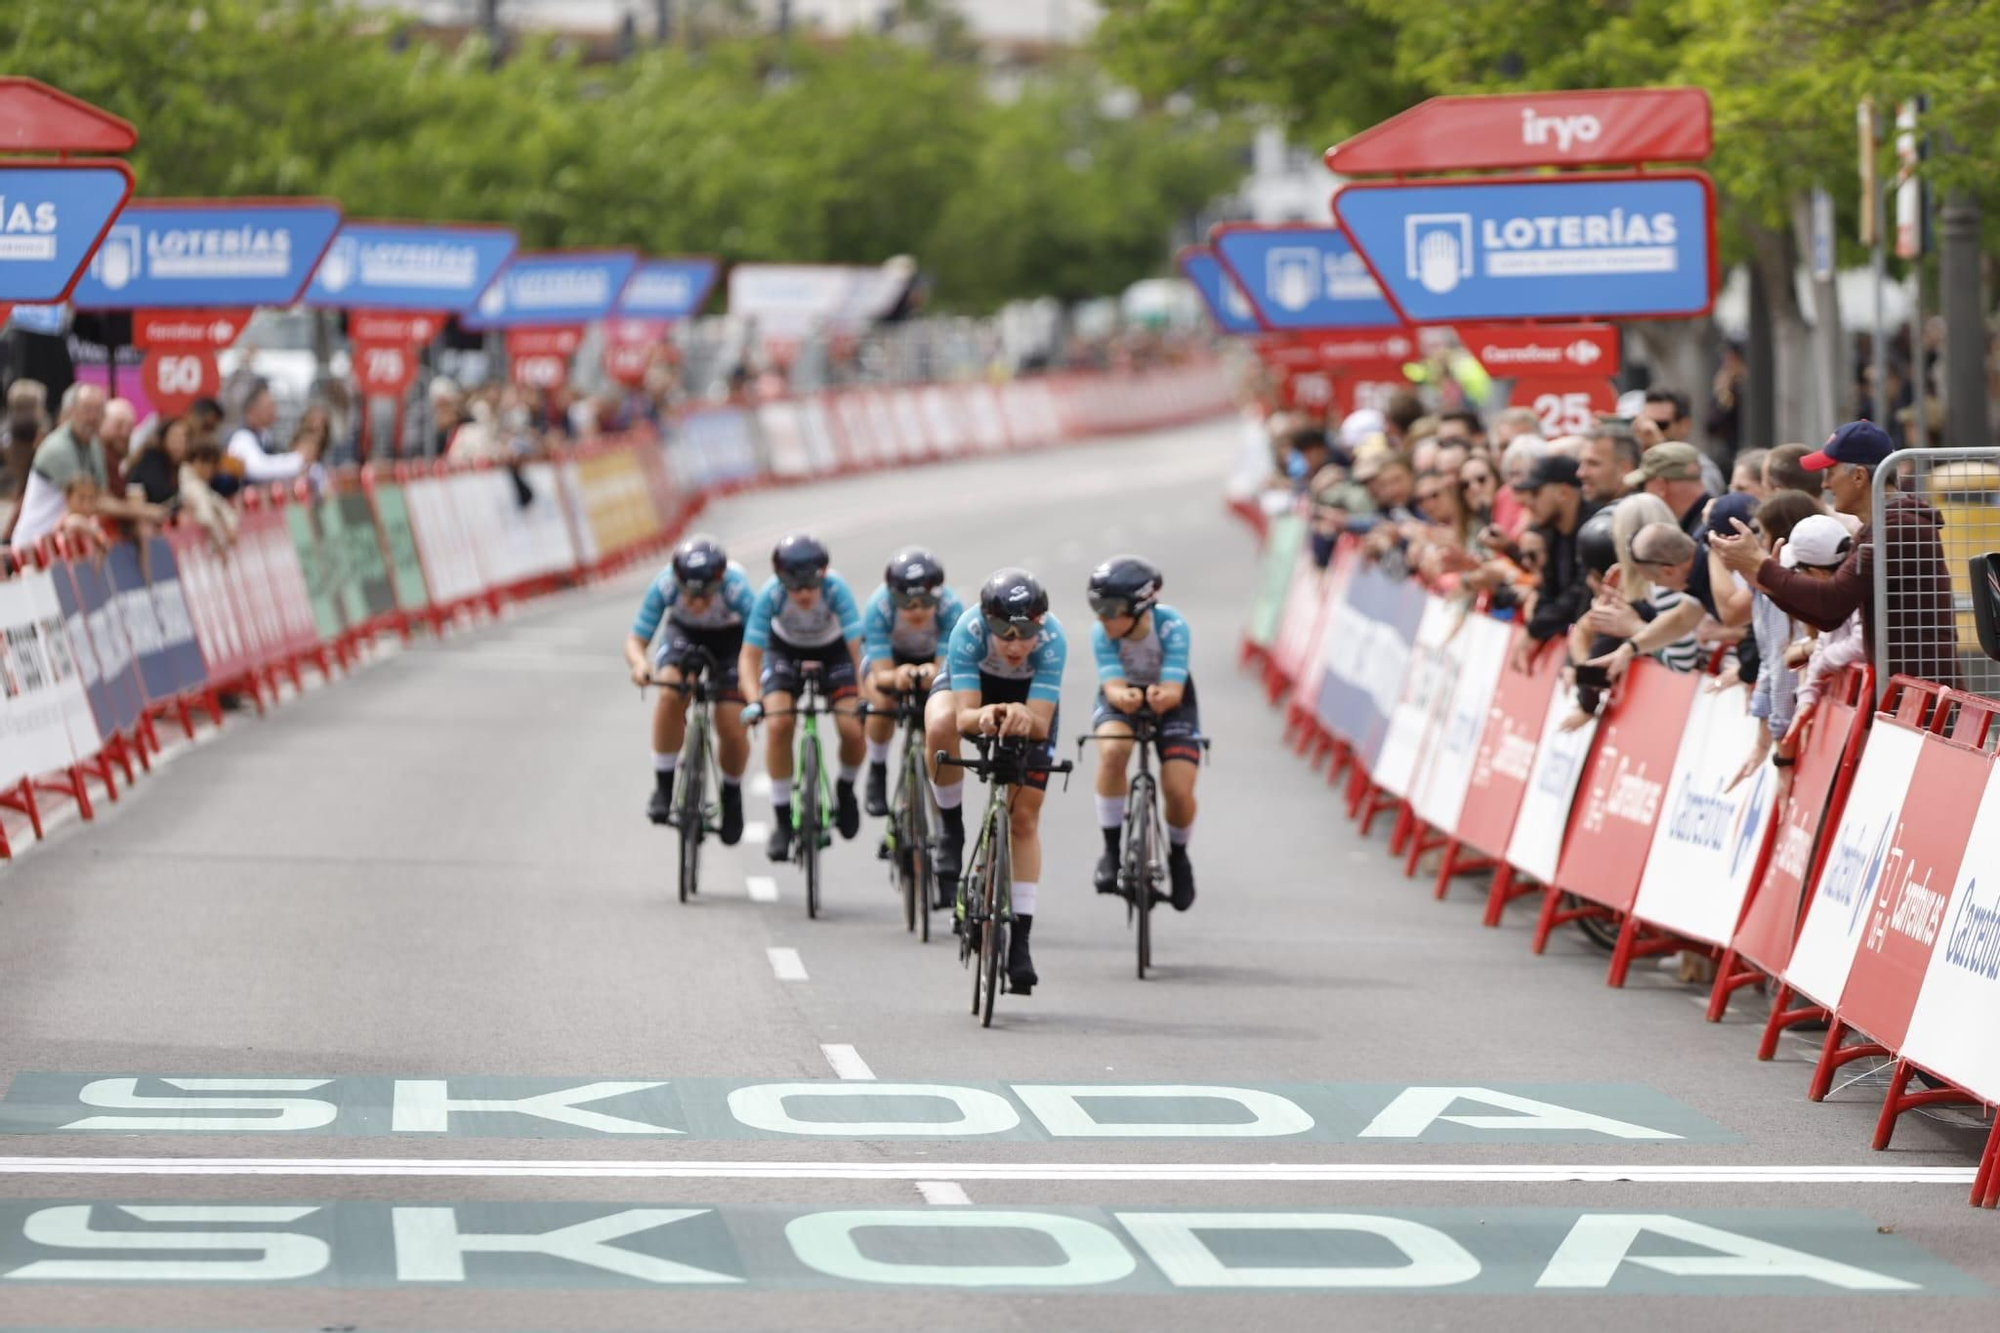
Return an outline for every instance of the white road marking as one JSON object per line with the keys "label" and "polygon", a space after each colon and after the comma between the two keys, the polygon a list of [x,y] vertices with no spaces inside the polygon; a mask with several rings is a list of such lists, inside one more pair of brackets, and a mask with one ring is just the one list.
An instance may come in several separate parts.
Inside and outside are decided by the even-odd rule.
{"label": "white road marking", "polygon": [[972,1201],[962,1185],[952,1181],[920,1180],[914,1184],[926,1203],[943,1206],[969,1206]]}
{"label": "white road marking", "polygon": [[804,981],[809,979],[804,965],[796,948],[772,947],[766,950],[768,959],[776,978],[782,981]]}
{"label": "white road marking", "polygon": [[746,893],[750,900],[760,902],[775,902],[778,898],[777,882],[774,878],[766,876],[745,876]]}
{"label": "white road marking", "polygon": [[772,789],[772,783],[768,772],[759,771],[747,778],[747,785],[751,794],[762,799],[768,799]]}
{"label": "white road marking", "polygon": [[873,1080],[876,1076],[854,1046],[849,1044],[821,1044],[821,1050],[836,1075],[843,1080]]}
{"label": "white road marking", "polygon": [[745,820],[743,842],[750,844],[761,844],[767,839],[769,832],[769,826],[767,822],[756,820]]}
{"label": "white road marking", "polygon": [[895,1180],[1100,1181],[1264,1183],[1420,1183],[1425,1182],[1548,1183],[1916,1184],[1964,1186],[1972,1182],[1975,1168],[1859,1165],[1742,1165],[1306,1163],[1222,1164],[1138,1163],[991,1163],[620,1160],[542,1160],[359,1158],[0,1157],[0,1175],[117,1175],[421,1177],[534,1177]]}

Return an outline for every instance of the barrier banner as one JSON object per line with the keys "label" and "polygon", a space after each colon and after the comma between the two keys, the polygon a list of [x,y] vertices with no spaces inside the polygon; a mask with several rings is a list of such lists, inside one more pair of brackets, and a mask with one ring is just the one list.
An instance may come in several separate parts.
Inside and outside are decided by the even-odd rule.
{"label": "barrier banner", "polygon": [[209,682],[228,682],[253,669],[258,664],[252,653],[252,644],[239,620],[237,603],[229,590],[230,570],[204,530],[184,524],[168,530],[165,536],[175,555]]}
{"label": "barrier banner", "polygon": [[813,469],[808,454],[804,425],[798,404],[788,399],[763,403],[757,410],[760,434],[765,442],[769,471],[778,478],[797,479],[809,475]]}
{"label": "barrier banner", "polygon": [[842,467],[843,448],[838,436],[837,424],[824,396],[816,395],[801,401],[801,417],[810,474],[817,476],[830,476]]}
{"label": "barrier banner", "polygon": [[902,458],[906,463],[927,461],[937,455],[936,447],[930,436],[927,423],[915,392],[900,389],[886,395],[902,439]]}
{"label": "barrier banner", "polygon": [[852,391],[833,395],[832,403],[837,419],[840,439],[843,445],[843,471],[874,467],[878,462],[875,441],[875,430],[862,397]]}
{"label": "barrier banner", "polygon": [[[1978,866],[1963,859],[1994,764],[1991,757],[1976,748],[1926,733],[1887,857],[1862,914],[1857,948],[1835,1014],[1893,1051],[1901,1047],[1936,944],[1948,918],[1950,896],[1963,862],[1976,876]],[[1972,1025],[1992,1021],[1992,1012],[1966,1011],[1960,1021]],[[1985,868],[1990,879],[2000,864],[1988,862]]]}
{"label": "barrier banner", "polygon": [[1032,401],[1029,384],[1019,381],[1010,381],[1000,387],[998,394],[1002,416],[1006,424],[1011,445],[1015,448],[1038,447],[1052,442],[1059,434],[1059,425],[1054,419],[1045,395],[1040,405]]}
{"label": "barrier banner", "polygon": [[892,408],[887,393],[873,390],[855,391],[860,400],[868,423],[873,451],[872,462],[882,467],[893,467],[910,453],[904,441],[901,425]]}
{"label": "barrier banner", "polygon": [[208,682],[207,670],[200,649],[175,554],[165,537],[156,534],[149,538],[142,552],[143,566],[157,622],[162,632],[171,691],[176,694],[202,689]]}
{"label": "barrier banner", "polygon": [[1271,648],[1271,667],[1286,684],[1296,683],[1307,664],[1307,656],[1319,638],[1320,616],[1323,605],[1320,571],[1308,550],[1302,544],[1294,563]]}
{"label": "barrier banner", "polygon": [[1314,619],[1316,627],[1313,640],[1307,647],[1302,676],[1294,684],[1292,706],[1313,715],[1317,722],[1316,706],[1322,692],[1328,663],[1335,649],[1333,640],[1344,631],[1344,613],[1347,589],[1360,558],[1351,544],[1338,545],[1326,569],[1319,578],[1320,598]]}
{"label": "barrier banner", "polygon": [[968,426],[971,444],[976,451],[986,453],[1003,451],[1009,447],[1009,439],[997,392],[990,384],[964,385],[958,392]]}
{"label": "barrier banner", "polygon": [[965,452],[968,446],[965,424],[959,412],[957,398],[946,386],[931,385],[917,391],[916,395],[933,452],[939,457],[956,457]]}
{"label": "barrier banner", "polygon": [[1440,710],[1411,790],[1414,813],[1433,828],[1454,835],[1460,824],[1475,767],[1511,643],[1510,625],[1475,613],[1461,622],[1445,647],[1445,683],[1449,693]]}
{"label": "barrier banner", "polygon": [[1298,557],[1306,535],[1306,522],[1302,516],[1288,513],[1272,518],[1267,531],[1263,553],[1263,573],[1245,632],[1246,642],[1260,649],[1268,649],[1275,640],[1290,588],[1298,567]]}
{"label": "barrier banner", "polygon": [[1771,818],[1776,777],[1769,763],[1759,764],[1750,777],[1726,791],[1765,722],[1747,714],[1747,687],[1734,683],[1719,693],[1704,683],[1694,700],[1632,909],[1635,917],[1695,941],[1726,945],[1735,931]]}
{"label": "barrier banner", "polygon": [[2000,1024],[1990,1020],[2000,1009],[2000,765],[1989,765],[1978,807],[1920,989],[1899,1052],[1904,1058],[1955,1083],[1990,1104],[2000,1103]]}
{"label": "barrier banner", "polygon": [[1338,631],[1327,636],[1328,654],[1316,712],[1327,732],[1348,742],[1365,771],[1375,774],[1389,728],[1389,716],[1402,696],[1413,643],[1428,600],[1420,585],[1410,580],[1392,579],[1371,563],[1359,563],[1347,583]]}
{"label": "barrier banner", "polygon": [[178,692],[178,676],[167,655],[168,643],[141,566],[137,548],[127,541],[112,544],[104,564],[117,621],[122,626],[137,666],[137,678],[145,705],[172,699]]}
{"label": "barrier banner", "polygon": [[300,502],[282,506],[283,521],[293,547],[297,563],[302,573],[318,642],[330,642],[338,638],[346,627],[342,606],[341,590],[345,580],[345,552],[339,543],[329,545],[321,540],[312,510]]}
{"label": "barrier banner", "polygon": [[124,733],[135,725],[144,709],[137,665],[106,567],[93,559],[75,559],[66,562],[87,629],[90,645],[102,677],[105,708],[95,718],[101,735]]}
{"label": "barrier banner", "polygon": [[1663,805],[1664,793],[1697,690],[1704,678],[1693,673],[1675,672],[1651,660],[1639,660],[1625,673],[1621,696],[1599,721],[1599,734],[1579,782],[1579,793],[1553,882],[1557,887],[1622,913],[1629,913]]}
{"label": "barrier banner", "polygon": [[1537,676],[1548,680],[1538,740],[1505,853],[1508,863],[1545,884],[1554,883],[1583,770],[1592,751],[1600,721],[1594,716],[1577,728],[1565,730],[1575,709],[1574,694],[1561,680],[1562,653],[1553,651],[1542,656]]}
{"label": "barrier banner", "polygon": [[1869,904],[1882,873],[1922,747],[1921,734],[1884,716],[1878,716],[1865,746],[1834,837],[1808,901],[1806,915],[1784,975],[1785,982],[1810,999],[1831,1009],[1843,994]]}
{"label": "barrier banner", "polygon": [[750,415],[738,409],[724,408],[692,413],[682,420],[681,431],[684,442],[695,450],[702,461],[704,472],[700,482],[694,483],[679,478],[684,489],[719,482],[737,483],[752,480],[756,477],[760,465]]}
{"label": "barrier banner", "polygon": [[250,598],[267,600],[281,656],[315,652],[322,642],[311,589],[287,520],[275,508],[268,506],[242,517],[237,550],[239,559],[248,558],[244,577]]}
{"label": "barrier banner", "polygon": [[483,593],[486,587],[470,542],[462,526],[443,477],[431,476],[410,479],[404,490],[428,587],[437,606],[450,606]]}
{"label": "barrier banner", "polygon": [[1501,667],[1470,767],[1455,834],[1462,843],[1488,856],[1504,856],[1536,761],[1538,742],[1555,687],[1559,686],[1559,655],[1547,653],[1534,672],[1519,672],[1505,665],[1516,635],[1524,632],[1517,626],[1502,626],[1507,631]]}
{"label": "barrier banner", "polygon": [[1788,964],[1799,928],[1805,888],[1815,846],[1822,833],[1837,777],[1854,730],[1866,717],[1854,698],[1837,689],[1826,690],[1799,746],[1790,796],[1780,812],[1771,856],[1731,944],[1738,954],[1770,975],[1781,975]]}
{"label": "barrier banner", "polygon": [[635,456],[628,450],[607,450],[578,459],[576,472],[584,513],[596,548],[606,557],[616,556],[656,535],[663,521],[655,511]]}
{"label": "barrier banner", "polygon": [[373,509],[366,494],[355,488],[322,503],[322,514],[330,507],[336,510],[347,544],[349,616],[356,623],[393,613],[397,603]]}
{"label": "barrier banner", "polygon": [[376,520],[388,553],[388,569],[397,608],[405,612],[419,612],[428,606],[429,596],[403,487],[396,482],[377,482],[370,489]]}
{"label": "barrier banner", "polygon": [[70,619],[58,594],[58,584],[68,582],[45,569],[22,570],[18,579],[26,593],[28,605],[40,635],[42,653],[50,675],[72,759],[84,760],[96,755],[103,742],[96,728],[82,673],[88,645],[72,638]]}
{"label": "barrier banner", "polygon": [[1398,690],[1389,712],[1383,743],[1370,768],[1370,776],[1381,788],[1398,797],[1408,797],[1421,757],[1432,736],[1437,716],[1449,694],[1452,665],[1446,650],[1459,616],[1443,599],[1426,595],[1417,628],[1404,664]]}
{"label": "barrier banner", "polygon": [[72,753],[59,684],[45,644],[36,605],[22,576],[0,580],[0,786],[13,786],[25,778],[69,767],[78,756]]}
{"label": "barrier banner", "polygon": [[[67,561],[59,559],[51,568],[51,588],[64,623],[65,632],[91,717],[90,735],[97,736],[101,745],[102,737],[116,730],[116,712],[110,684],[106,679],[92,640],[86,612]],[[77,732],[72,731],[72,747],[79,754],[94,753],[98,745],[86,752],[74,744]]]}

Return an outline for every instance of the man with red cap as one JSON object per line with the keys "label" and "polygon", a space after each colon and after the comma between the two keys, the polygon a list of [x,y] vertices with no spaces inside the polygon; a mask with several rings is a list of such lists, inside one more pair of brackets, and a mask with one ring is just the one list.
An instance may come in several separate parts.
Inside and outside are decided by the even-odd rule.
{"label": "man with red cap", "polygon": [[[1873,509],[1873,487],[1876,471],[1896,449],[1888,433],[1872,422],[1862,420],[1844,424],[1831,435],[1822,449],[1799,460],[1803,468],[1825,473],[1825,491],[1836,509],[1863,522],[1856,541],[1831,579],[1817,579],[1763,552],[1746,527],[1738,523],[1735,537],[1711,532],[1710,542],[1728,568],[1754,581],[1785,612],[1825,632],[1836,629],[1857,610],[1871,662],[1878,634],[1887,633],[1887,671],[1954,685],[1959,681],[1951,580],[1938,535],[1944,521],[1930,503],[1898,489],[1893,472],[1885,476],[1882,512]],[[1887,625],[1875,624],[1872,571],[1879,547],[1888,572]]]}

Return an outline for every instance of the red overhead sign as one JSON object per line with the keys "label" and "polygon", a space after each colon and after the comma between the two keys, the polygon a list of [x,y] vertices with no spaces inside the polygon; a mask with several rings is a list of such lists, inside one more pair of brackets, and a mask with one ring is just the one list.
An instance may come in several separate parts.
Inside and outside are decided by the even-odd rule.
{"label": "red overhead sign", "polygon": [[144,348],[157,347],[226,349],[234,343],[253,313],[244,309],[223,310],[138,310],[133,312],[133,345]]}
{"label": "red overhead sign", "polygon": [[1634,88],[1432,98],[1327,150],[1324,163],[1333,172],[1344,175],[1701,161],[1713,148],[1708,92],[1700,88]]}
{"label": "red overhead sign", "polygon": [[1379,329],[1329,330],[1265,336],[1258,340],[1258,353],[1268,364],[1291,369],[1321,368],[1347,373],[1370,373],[1386,378],[1401,378],[1403,365],[1422,354],[1414,338],[1400,326]]}
{"label": "red overhead sign", "polygon": [[356,311],[350,314],[348,321],[348,337],[355,342],[419,346],[433,341],[442,329],[445,316],[429,313]]}
{"label": "red overhead sign", "polygon": [[562,387],[567,381],[570,360],[582,340],[582,328],[574,326],[508,328],[505,337],[507,355],[511,364],[513,382],[523,387],[551,390]]}
{"label": "red overhead sign", "polygon": [[135,128],[124,119],[29,77],[0,77],[0,152],[126,153],[136,145]]}
{"label": "red overhead sign", "polygon": [[1616,407],[1617,391],[1609,379],[1544,376],[1538,373],[1523,373],[1514,382],[1509,405],[1529,407],[1539,417],[1541,433],[1545,439],[1585,434],[1595,425],[1598,414],[1612,412]]}
{"label": "red overhead sign", "polygon": [[1456,331],[1463,346],[1492,375],[1502,377],[1536,374],[1546,376],[1614,376],[1620,371],[1621,343],[1617,327],[1607,324],[1540,325],[1486,324],[1457,326]]}
{"label": "red overhead sign", "polygon": [[197,399],[219,395],[221,382],[214,352],[207,346],[181,346],[148,351],[143,364],[142,381],[147,397],[165,418],[178,416],[188,411]]}

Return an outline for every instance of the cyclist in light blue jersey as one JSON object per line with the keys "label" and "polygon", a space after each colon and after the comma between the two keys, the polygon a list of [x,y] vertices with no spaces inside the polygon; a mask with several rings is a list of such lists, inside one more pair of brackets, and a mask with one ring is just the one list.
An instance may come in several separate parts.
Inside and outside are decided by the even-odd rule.
{"label": "cyclist in light blue jersey", "polygon": [[836,824],[844,838],[852,839],[859,830],[860,812],[853,785],[864,756],[863,730],[856,697],[862,622],[848,582],[830,568],[830,555],[820,542],[804,532],[784,536],[773,550],[773,576],[756,595],[744,630],[740,674],[745,681],[757,681],[767,727],[767,764],[772,783],[773,824],[767,846],[768,858],[779,863],[789,858],[793,833],[791,806],[794,720],[789,711],[801,686],[801,663],[820,663],[825,695],[833,701],[839,738],[839,774],[836,786]]}
{"label": "cyclist in light blue jersey", "polygon": [[[634,681],[643,686],[658,676],[676,685],[683,683],[690,655],[705,655],[718,696],[715,711],[717,760],[722,773],[720,840],[733,846],[743,834],[743,815],[740,782],[748,758],[748,738],[742,721],[738,669],[745,622],[751,610],[752,594],[747,576],[711,535],[694,534],[677,545],[670,563],[649,586],[626,643],[626,656]],[[662,690],[652,719],[652,754],[656,784],[646,810],[656,825],[670,822],[676,766],[684,737],[689,695],[677,689]]]}
{"label": "cyclist in light blue jersey", "polygon": [[[962,771],[946,768],[953,781],[942,783],[934,757],[939,750],[955,758],[962,753],[962,733],[1028,737],[1041,743],[1030,751],[1034,763],[1053,763],[1062,674],[1068,649],[1060,622],[1050,613],[1047,592],[1033,574],[1018,568],[1004,568],[991,575],[982,588],[978,606],[966,611],[952,630],[947,653],[947,674],[937,677],[926,713],[927,747],[933,755],[933,788],[942,824],[934,863],[942,897],[956,898],[964,848]],[[1038,829],[1048,774],[1036,774],[1015,792],[1012,808],[1012,919],[1007,975],[1012,992],[1026,996],[1038,981],[1029,950],[1042,858]]]}
{"label": "cyclist in light blue jersey", "polygon": [[889,691],[918,691],[927,688],[945,656],[949,633],[965,610],[957,594],[944,585],[945,573],[935,554],[924,548],[912,546],[897,551],[888,561],[882,586],[873,594],[863,614],[862,693],[872,709],[882,710],[866,719],[868,770],[864,807],[870,816],[887,816],[887,766],[895,725]]}
{"label": "cyclist in light blue jersey", "polygon": [[1119,843],[1125,816],[1132,729],[1125,717],[1147,707],[1159,718],[1154,746],[1161,761],[1159,781],[1168,836],[1172,906],[1184,912],[1193,903],[1196,887],[1187,848],[1196,812],[1195,788],[1201,758],[1199,706],[1189,672],[1190,632],[1182,615],[1157,600],[1164,582],[1159,568],[1139,556],[1117,556],[1099,566],[1090,577],[1087,596],[1098,620],[1091,633],[1100,689],[1091,720],[1093,734],[1125,735],[1126,740],[1100,742],[1096,793],[1104,847],[1093,878],[1098,893],[1118,894]]}

